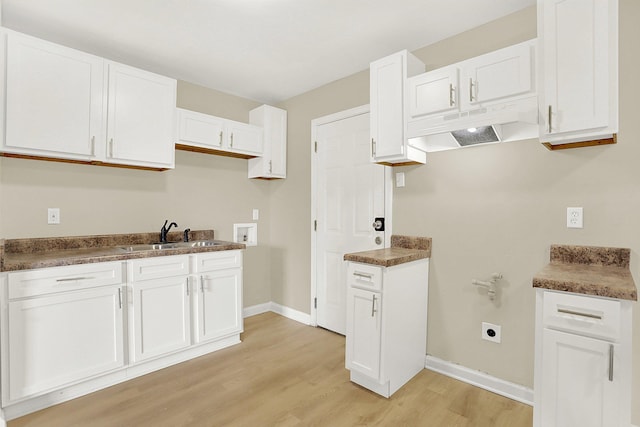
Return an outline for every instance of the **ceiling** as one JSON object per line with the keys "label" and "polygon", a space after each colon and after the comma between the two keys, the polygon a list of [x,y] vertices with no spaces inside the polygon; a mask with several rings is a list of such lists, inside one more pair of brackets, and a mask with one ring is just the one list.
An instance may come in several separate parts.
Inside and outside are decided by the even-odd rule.
{"label": "ceiling", "polygon": [[276,103],[368,68],[371,61],[402,49],[414,50],[535,4],[534,0],[240,0],[1,0],[2,24],[6,27],[147,70],[265,103]]}

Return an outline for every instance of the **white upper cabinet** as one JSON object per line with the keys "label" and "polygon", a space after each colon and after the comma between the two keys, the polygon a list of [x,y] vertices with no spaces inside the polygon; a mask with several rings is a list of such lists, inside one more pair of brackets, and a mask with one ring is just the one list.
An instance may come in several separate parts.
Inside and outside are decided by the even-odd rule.
{"label": "white upper cabinet", "polygon": [[539,106],[540,110],[540,139],[549,149],[575,146],[595,145],[614,142],[618,127],[618,0],[538,0],[538,39],[541,56],[540,67],[541,86]]}
{"label": "white upper cabinet", "polygon": [[173,140],[176,87],[175,80],[105,60],[101,58],[11,31],[7,31],[6,58],[5,138],[2,142],[2,153],[52,159],[63,159],[89,163],[115,164],[159,170],[174,168]]}
{"label": "white upper cabinet", "polygon": [[409,79],[409,109],[411,117],[442,112],[455,111],[459,110],[458,95],[458,90],[459,70],[457,66],[449,66],[430,72],[419,75]]}
{"label": "white upper cabinet", "polygon": [[534,41],[530,41],[502,49],[465,61],[462,68],[462,86],[464,90],[459,93],[463,109],[469,109],[479,104],[514,96],[530,92],[535,88],[533,81],[532,62]]}
{"label": "white upper cabinet", "polygon": [[407,109],[405,91],[408,77],[424,71],[424,65],[414,56],[405,50],[370,63],[370,108],[372,161],[387,164],[426,163],[425,153],[409,145],[406,136],[406,113]]}
{"label": "white upper cabinet", "polygon": [[454,120],[455,116],[450,117],[445,115],[451,113],[464,113],[509,100],[535,96],[535,90],[533,66],[534,62],[535,39],[508,47],[458,63],[421,74],[408,79],[409,120],[430,115],[446,116],[448,120]]}
{"label": "white upper cabinet", "polygon": [[2,151],[85,160],[93,156],[94,144],[102,138],[103,86],[103,59],[30,37],[11,32],[7,34],[6,69],[6,133]]}
{"label": "white upper cabinet", "polygon": [[108,103],[107,132],[108,150],[106,157],[108,162],[122,164],[136,164],[163,167],[174,167],[174,144],[176,81],[171,79],[117,63],[108,63]]}
{"label": "white upper cabinet", "polygon": [[263,156],[248,160],[248,178],[276,179],[281,178],[286,178],[287,146],[287,111],[267,105],[263,105],[250,111],[250,124],[262,127],[264,131],[264,147]]}
{"label": "white upper cabinet", "polygon": [[178,149],[224,155],[243,158],[250,158],[263,155],[263,128],[261,127],[178,108],[177,112],[178,120],[178,141],[175,146]]}

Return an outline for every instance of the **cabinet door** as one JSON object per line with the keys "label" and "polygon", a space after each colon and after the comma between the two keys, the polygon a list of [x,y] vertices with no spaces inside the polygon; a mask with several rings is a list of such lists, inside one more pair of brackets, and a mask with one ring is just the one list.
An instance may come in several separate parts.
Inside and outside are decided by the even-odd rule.
{"label": "cabinet door", "polygon": [[462,74],[462,89],[460,96],[464,109],[472,108],[476,104],[496,100],[529,92],[533,89],[532,62],[532,50],[533,42],[526,42],[490,53],[465,62]]}
{"label": "cabinet door", "polygon": [[178,140],[182,143],[190,145],[198,145],[206,148],[221,149],[223,146],[224,120],[218,117],[208,115],[181,109],[178,109]]}
{"label": "cabinet door", "polygon": [[87,160],[94,154],[95,146],[101,139],[103,89],[103,60],[97,57],[13,32],[8,32],[6,74],[6,134],[2,151],[43,156]]}
{"label": "cabinet door", "polygon": [[366,375],[375,380],[379,380],[380,374],[381,350],[381,311],[382,303],[381,294],[353,288],[349,288],[348,292],[347,301],[346,365],[348,370],[354,370]]}
{"label": "cabinet door", "polygon": [[619,359],[616,355],[619,346],[608,342],[553,330],[545,329],[543,333],[543,344],[542,365],[544,372],[541,388],[541,396],[540,425],[547,427],[579,426],[584,427],[605,427],[618,426],[620,409],[617,404],[619,397],[617,393],[621,377],[615,367]]}
{"label": "cabinet door", "polygon": [[131,343],[130,356],[133,362],[137,362],[187,347],[190,343],[190,300],[187,276],[178,276],[138,282],[132,285],[132,294],[130,324]]}
{"label": "cabinet door", "polygon": [[250,111],[250,124],[264,128],[263,151],[263,156],[248,160],[248,178],[286,178],[287,140],[287,111],[266,105],[263,105]]}
{"label": "cabinet door", "polygon": [[109,78],[106,158],[107,162],[165,168],[173,168],[174,164],[176,81],[171,79],[117,63],[108,63]]}
{"label": "cabinet door", "polygon": [[406,74],[404,57],[400,54],[395,54],[371,63],[370,70],[370,104],[371,138],[374,145],[372,149],[375,158],[380,158],[403,155],[405,146],[404,137],[404,82]]}
{"label": "cabinet door", "polygon": [[263,128],[243,123],[232,121],[226,121],[226,130],[227,146],[229,150],[240,153],[258,156],[263,155]]}
{"label": "cabinet door", "polygon": [[3,394],[4,403],[91,377],[120,367],[124,365],[122,293],[120,287],[106,287],[82,291],[9,302],[8,335],[9,369],[3,370],[9,374],[9,394],[5,388]]}
{"label": "cabinet door", "polygon": [[243,327],[242,318],[242,269],[228,269],[219,271],[210,272],[199,276],[199,286],[197,298],[198,302],[197,327],[197,340],[200,342],[223,337],[241,332]]}
{"label": "cabinet door", "polygon": [[446,67],[408,79],[409,105],[409,114],[412,118],[435,113],[452,112],[458,110],[458,67]]}
{"label": "cabinet door", "polygon": [[615,37],[609,25],[610,10],[615,2],[596,0],[544,0],[542,6],[542,23],[543,79],[544,83],[543,98],[540,103],[541,115],[541,137],[569,132],[609,127],[609,90],[610,78],[618,78],[609,74],[610,55],[615,53],[609,51],[610,38]]}

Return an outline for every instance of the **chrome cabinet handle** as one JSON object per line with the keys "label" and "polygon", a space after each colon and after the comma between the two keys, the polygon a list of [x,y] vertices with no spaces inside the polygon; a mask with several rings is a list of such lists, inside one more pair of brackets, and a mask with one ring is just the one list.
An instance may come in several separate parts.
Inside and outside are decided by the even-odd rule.
{"label": "chrome cabinet handle", "polygon": [[454,100],[454,90],[455,90],[452,84],[449,84],[449,104],[450,106],[454,106],[455,101]]}
{"label": "chrome cabinet handle", "polygon": [[375,157],[376,155],[376,142],[373,137],[372,139],[371,137],[371,147],[372,157]]}
{"label": "chrome cabinet handle", "polygon": [[269,164],[269,172],[271,175],[272,171],[272,162],[270,159]]}
{"label": "chrome cabinet handle", "polygon": [[204,278],[201,274],[200,279],[200,285],[201,291],[204,295]]}
{"label": "chrome cabinet handle", "polygon": [[613,344],[610,344],[609,351],[609,381],[613,383],[614,365],[614,348]]}
{"label": "chrome cabinet handle", "polygon": [[93,277],[71,277],[73,278],[68,278],[56,279],[56,282],[66,282],[82,280],[87,280],[96,279]]}
{"label": "chrome cabinet handle", "polygon": [[473,95],[473,91],[475,84],[474,86],[473,80],[471,77],[469,80],[469,100],[471,103],[474,99]]}
{"label": "chrome cabinet handle", "polygon": [[92,136],[91,139],[91,150],[90,154],[91,156],[95,156],[95,136]]}
{"label": "chrome cabinet handle", "polygon": [[221,130],[219,133],[219,146],[222,146],[223,140],[223,133]]}
{"label": "chrome cabinet handle", "polygon": [[550,104],[548,107],[548,133],[551,133],[552,131],[552,107]]}
{"label": "chrome cabinet handle", "polygon": [[187,277],[186,280],[186,293],[188,297],[190,294],[190,292],[189,287],[190,289],[189,277]]}
{"label": "chrome cabinet handle", "polygon": [[233,142],[234,138],[233,131],[230,136],[230,147],[233,147]]}
{"label": "chrome cabinet handle", "polygon": [[373,295],[372,304],[371,318],[372,317],[374,317],[377,311],[375,307],[376,303],[376,299],[377,299],[375,295]]}
{"label": "chrome cabinet handle", "polygon": [[371,274],[356,272],[354,272],[353,275],[358,277],[370,280],[373,278],[373,275]]}
{"label": "chrome cabinet handle", "polygon": [[602,320],[602,315],[587,313],[577,311],[568,309],[558,308],[557,311],[559,313],[573,315],[589,318],[593,319]]}
{"label": "chrome cabinet handle", "polygon": [[120,286],[118,289],[119,308],[122,309],[122,290]]}
{"label": "chrome cabinet handle", "polygon": [[113,138],[111,138],[109,142],[109,149],[110,155],[108,156],[113,157]]}

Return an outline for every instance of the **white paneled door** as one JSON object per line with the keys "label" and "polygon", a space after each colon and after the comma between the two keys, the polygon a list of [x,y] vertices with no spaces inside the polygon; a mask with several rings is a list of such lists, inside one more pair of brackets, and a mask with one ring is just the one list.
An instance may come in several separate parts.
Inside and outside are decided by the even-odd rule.
{"label": "white paneled door", "polygon": [[317,150],[315,161],[316,241],[315,255],[316,275],[316,313],[317,325],[344,335],[346,331],[346,263],[342,260],[345,253],[384,248],[385,232],[373,230],[374,218],[385,217],[385,167],[371,162],[371,150],[369,140],[369,113],[362,113],[350,117],[328,122],[314,127]]}

